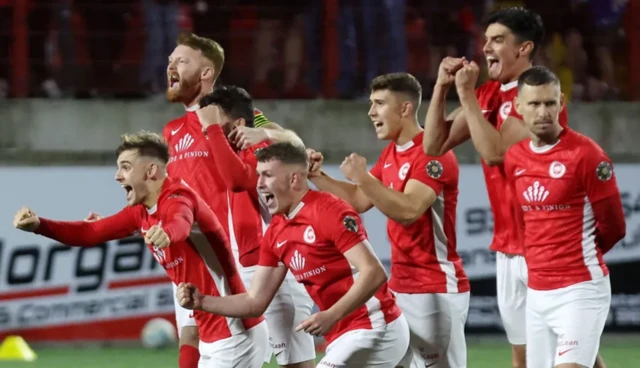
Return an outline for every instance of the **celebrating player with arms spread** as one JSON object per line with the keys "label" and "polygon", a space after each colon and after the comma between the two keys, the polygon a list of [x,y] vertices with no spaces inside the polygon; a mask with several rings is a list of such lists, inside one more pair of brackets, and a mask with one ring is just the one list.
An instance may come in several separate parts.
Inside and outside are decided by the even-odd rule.
{"label": "celebrating player with arms spread", "polygon": [[[221,179],[226,187],[230,208],[235,209],[233,221],[236,226],[229,226],[231,244],[244,285],[249,289],[259,260],[260,247],[263,231],[263,225],[269,222],[271,217],[264,207],[257,192],[256,151],[269,145],[265,143],[236,152],[227,140],[228,133],[236,126],[254,126],[254,110],[251,97],[244,89],[234,86],[217,86],[213,92],[200,100],[199,118],[207,136],[207,143]],[[313,302],[301,284],[297,283],[290,271],[264,314],[269,330],[271,347],[279,365],[285,367],[306,368],[315,366],[315,344],[312,336],[304,332],[296,332],[295,328],[312,314]],[[242,209],[242,216],[236,216]]]}
{"label": "celebrating player with arms spread", "polygon": [[[485,19],[486,29],[486,42],[483,49],[488,65],[489,81],[475,89],[479,74],[479,66],[473,62],[469,63],[463,58],[446,57],[441,64],[437,81],[426,117],[423,147],[427,154],[436,156],[441,155],[471,138],[476,149],[481,155],[486,185],[494,220],[494,235],[490,249],[497,252],[496,263],[497,301],[505,331],[512,348],[512,367],[525,367],[525,351],[526,338],[525,327],[525,311],[527,288],[527,267],[523,257],[521,223],[513,219],[521,219],[521,211],[507,182],[502,164],[506,150],[512,145],[528,137],[529,132],[513,105],[513,100],[517,94],[517,82],[519,75],[532,66],[532,60],[544,37],[544,27],[540,16],[524,8],[504,8],[492,13]],[[461,106],[445,118],[446,95],[454,82],[460,99]],[[567,127],[567,112],[563,107],[559,120],[562,126]],[[599,356],[597,368],[605,368],[604,363]]]}
{"label": "celebrating player with arms spread", "polygon": [[[60,222],[38,217],[29,209],[23,208],[16,215],[13,226],[26,231],[32,231],[69,245],[88,246],[129,236],[140,230],[156,259],[165,269],[173,283],[190,282],[212,295],[242,294],[246,290],[236,269],[225,232],[208,205],[192,190],[180,181],[167,176],[166,167],[169,160],[169,149],[161,136],[149,132],[123,136],[123,142],[118,149],[118,168],[115,179],[125,188],[128,206],[115,215],[95,221]],[[261,368],[268,348],[268,331],[262,317],[235,319],[197,311],[194,316],[200,331],[200,359],[198,367]]]}
{"label": "celebrating player with arms spread", "polygon": [[321,311],[300,324],[299,329],[318,336],[324,335],[328,343],[326,354],[317,367],[371,367],[390,368],[395,367],[407,351],[409,336],[407,323],[387,286],[385,270],[372,250],[359,217],[350,205],[331,194],[310,190],[307,180],[309,162],[304,148],[287,143],[277,143],[257,152],[258,189],[273,217],[262,244],[260,262],[248,294],[222,298],[208,295],[190,284],[181,284],[178,289],[178,299],[182,306],[226,316],[245,317],[262,315],[290,269],[298,281],[303,284]]}
{"label": "celebrating player with arms spread", "polygon": [[421,86],[414,77],[406,73],[393,73],[376,77],[371,84],[370,108],[369,113],[379,139],[392,141],[383,152],[371,171],[367,172],[365,158],[353,154],[344,160],[340,170],[352,183],[337,181],[320,170],[321,157],[318,152],[310,152],[313,160],[311,180],[318,188],[335,194],[351,203],[358,212],[365,212],[374,206],[388,217],[387,229],[391,247],[391,274],[390,287],[396,294],[398,304],[407,318],[411,330],[410,353],[407,357],[406,366],[413,360],[412,366],[447,367],[466,367],[466,346],[464,330],[469,304],[470,286],[457,251],[455,230],[459,167],[454,153],[450,151],[439,157],[426,156],[421,148],[423,132],[417,121],[417,111],[421,101]]}
{"label": "celebrating player with arms spread", "polygon": [[529,274],[526,313],[527,367],[547,367],[580,368],[594,365],[611,300],[609,272],[602,256],[625,236],[626,226],[622,203],[611,160],[595,142],[583,135],[560,125],[558,117],[564,103],[558,78],[549,70],[543,67],[533,67],[520,75],[515,106],[531,132],[533,137],[516,144],[507,151],[504,164],[506,174],[515,189],[516,198],[524,213],[524,252]]}
{"label": "celebrating player with arms spread", "polygon": [[[233,248],[238,249],[240,254],[246,256],[240,261],[247,265],[257,262],[257,245],[256,236],[261,233],[261,226],[252,208],[245,206],[242,200],[230,201],[225,180],[226,164],[213,157],[226,147],[213,148],[207,141],[200,118],[208,113],[199,107],[200,99],[213,91],[213,87],[222,70],[224,62],[224,49],[215,41],[189,34],[179,37],[178,45],[170,56],[167,69],[168,79],[167,99],[171,102],[183,103],[187,111],[185,115],[168,123],[164,129],[163,134],[171,150],[171,158],[167,169],[170,177],[182,179],[202,197],[223,224]],[[273,123],[269,123],[259,111],[255,110],[254,127],[237,124],[229,138],[240,148],[247,148],[267,139],[273,141],[295,141],[302,146],[301,140],[292,132],[283,130]],[[189,311],[181,308],[176,304],[176,316],[180,339],[180,368],[195,368],[198,360],[196,347],[198,343],[198,331]],[[288,345],[285,349],[296,349],[315,354],[313,345],[307,340],[302,347]],[[286,341],[272,341],[277,346],[282,346]],[[215,136],[216,127],[209,128]],[[294,318],[287,314],[283,319]],[[308,354],[303,358],[309,359]],[[295,308],[292,304],[289,309]],[[288,311],[282,308],[283,313]]]}

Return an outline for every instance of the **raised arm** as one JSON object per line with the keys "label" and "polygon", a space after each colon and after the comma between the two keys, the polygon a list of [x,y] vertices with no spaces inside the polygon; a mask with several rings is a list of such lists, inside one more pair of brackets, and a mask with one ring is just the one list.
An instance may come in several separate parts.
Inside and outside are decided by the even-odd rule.
{"label": "raised arm", "polygon": [[475,84],[477,83],[479,72],[479,67],[474,61],[465,65],[456,75],[456,86],[464,114],[473,144],[477,151],[489,166],[493,166],[502,164],[504,160],[504,156],[508,148],[529,136],[529,131],[521,120],[514,117],[510,116],[505,120],[498,130],[486,119],[477,98],[475,91]]}
{"label": "raised arm", "polygon": [[446,117],[446,98],[449,91],[455,80],[455,72],[461,68],[464,58],[457,58],[447,57],[442,62],[439,69],[438,79],[434,87],[428,110],[426,115],[424,127],[425,131],[423,139],[423,148],[426,154],[432,156],[440,156],[450,150],[469,139],[469,131],[461,108],[456,109]]}
{"label": "raised arm", "polygon": [[[363,191],[355,184],[333,178],[321,169],[323,159],[321,153],[308,148],[307,152],[311,160],[311,167],[309,175],[310,180],[319,190],[331,193],[344,200],[354,207],[358,213],[364,213],[373,207],[373,203],[369,200]],[[376,166],[372,171],[376,171]]]}
{"label": "raised arm", "polygon": [[208,137],[207,144],[212,154],[210,158],[212,162],[215,166],[227,188],[234,192],[238,192],[255,189],[257,183],[256,164],[244,161],[234,150],[229,142],[220,125],[214,124],[205,129]]}
{"label": "raised arm", "polygon": [[39,218],[33,213],[39,223],[32,232],[50,238],[67,245],[72,246],[93,246],[108,241],[127,237],[132,235],[138,228],[138,217],[136,212],[140,209],[136,207],[127,207],[113,215],[93,222],[83,221],[59,221],[43,218]]}

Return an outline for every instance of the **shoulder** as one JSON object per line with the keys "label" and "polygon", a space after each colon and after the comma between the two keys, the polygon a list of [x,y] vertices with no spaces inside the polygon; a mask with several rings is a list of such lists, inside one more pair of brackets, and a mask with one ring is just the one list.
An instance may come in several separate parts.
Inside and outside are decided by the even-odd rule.
{"label": "shoulder", "polygon": [[338,197],[328,192],[318,191],[313,190],[309,193],[311,198],[309,204],[314,210],[314,214],[317,218],[322,219],[335,214],[339,214],[345,212],[351,212],[356,213],[349,203]]}
{"label": "shoulder", "polygon": [[499,82],[490,80],[477,87],[476,90],[475,89],[477,97],[488,95],[492,95],[501,89],[500,88],[501,84]]}

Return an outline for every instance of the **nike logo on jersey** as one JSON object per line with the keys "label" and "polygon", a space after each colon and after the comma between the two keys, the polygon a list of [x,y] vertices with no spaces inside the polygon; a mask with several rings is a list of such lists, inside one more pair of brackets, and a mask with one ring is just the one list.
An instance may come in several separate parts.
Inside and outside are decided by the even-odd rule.
{"label": "nike logo on jersey", "polygon": [[276,247],[279,248],[284,245],[287,241],[286,239],[285,241],[279,242],[277,242]]}
{"label": "nike logo on jersey", "polygon": [[431,367],[432,366],[438,363],[437,360],[436,362],[429,364],[425,364],[425,368]]}
{"label": "nike logo on jersey", "polygon": [[515,172],[515,176],[519,176],[525,172],[527,170],[525,169],[521,169],[523,170],[518,170]]}
{"label": "nike logo on jersey", "polygon": [[572,349],[563,350],[565,351],[560,351],[558,354],[558,356],[561,356],[570,351],[576,349],[574,348],[570,348]]}
{"label": "nike logo on jersey", "polygon": [[383,168],[387,168],[391,166],[392,166],[392,164],[386,163],[385,163],[383,167]]}
{"label": "nike logo on jersey", "polygon": [[175,130],[171,130],[171,134],[172,136],[178,133],[178,131],[184,126],[184,122],[182,125]]}

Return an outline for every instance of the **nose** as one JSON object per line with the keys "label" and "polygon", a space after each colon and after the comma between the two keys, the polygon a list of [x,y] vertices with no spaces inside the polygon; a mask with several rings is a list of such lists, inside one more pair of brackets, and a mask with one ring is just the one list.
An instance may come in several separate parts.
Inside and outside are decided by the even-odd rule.
{"label": "nose", "polygon": [[121,171],[118,169],[115,174],[115,180],[119,182],[121,182],[123,180],[123,176],[121,175]]}
{"label": "nose", "polygon": [[368,116],[370,117],[374,117],[376,115],[375,110],[375,105],[373,104],[372,103],[368,112]]}
{"label": "nose", "polygon": [[258,189],[262,189],[266,187],[265,182],[265,180],[263,176],[261,175],[258,176],[257,187]]}
{"label": "nose", "polygon": [[483,53],[486,55],[491,53],[492,49],[490,44],[490,40],[487,40],[484,45],[483,48]]}

